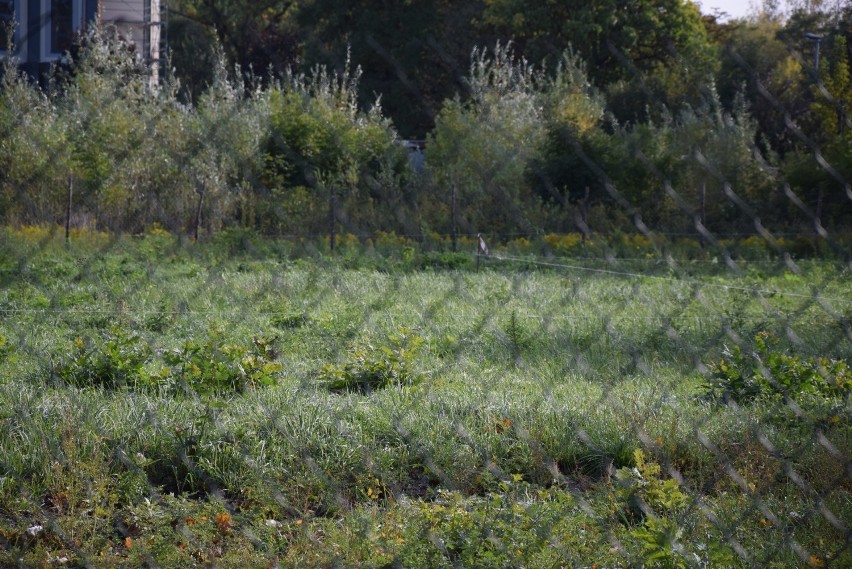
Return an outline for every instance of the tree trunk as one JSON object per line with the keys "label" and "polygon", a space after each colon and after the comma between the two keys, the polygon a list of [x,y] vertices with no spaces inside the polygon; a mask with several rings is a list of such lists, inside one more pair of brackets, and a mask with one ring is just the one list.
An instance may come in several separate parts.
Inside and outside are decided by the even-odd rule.
{"label": "tree trunk", "polygon": [[824,191],[821,186],[818,191],[814,222],[814,230],[816,234],[816,246],[818,251],[820,251],[822,246],[822,235],[824,234],[824,230],[822,226],[822,219],[821,221],[824,198]]}
{"label": "tree trunk", "polygon": [[196,213],[194,231],[194,241],[198,241],[201,223],[202,210],[204,197],[204,191],[198,191],[199,196],[197,208]]}
{"label": "tree trunk", "polygon": [[457,193],[456,186],[454,183],[452,187],[451,202],[451,244],[453,253],[457,251]]}
{"label": "tree trunk", "polygon": [[335,250],[336,244],[336,225],[335,221],[336,215],[336,193],[332,187],[328,190],[330,194],[329,199],[329,226],[330,250],[333,254]]}
{"label": "tree trunk", "polygon": [[[701,223],[706,231],[706,182],[702,182],[700,193],[700,217]],[[702,249],[706,247],[706,242],[705,237],[703,232],[699,232],[699,242]]]}
{"label": "tree trunk", "polygon": [[71,216],[72,206],[73,184],[73,179],[70,175],[67,182],[67,205],[66,209],[65,230],[65,239],[66,245],[70,244],[70,232]]}

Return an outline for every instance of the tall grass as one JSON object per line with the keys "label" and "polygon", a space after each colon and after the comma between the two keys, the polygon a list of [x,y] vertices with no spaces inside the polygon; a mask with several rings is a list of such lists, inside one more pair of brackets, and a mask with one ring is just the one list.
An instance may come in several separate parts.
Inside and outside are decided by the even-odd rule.
{"label": "tall grass", "polygon": [[[69,554],[81,563],[106,553],[119,564],[142,559],[166,566],[190,564],[193,550],[209,559],[246,559],[370,566],[385,558],[407,565],[489,564],[489,551],[505,564],[549,564],[544,551],[556,542],[576,563],[642,561],[644,540],[657,526],[621,523],[616,472],[636,466],[636,448],[663,467],[661,477],[678,479],[692,502],[690,508],[662,518],[677,525],[688,554],[664,547],[676,560],[711,563],[706,543],[716,544],[743,564],[728,542],[732,535],[766,564],[801,562],[789,545],[792,538],[822,561],[842,552],[843,530],[832,528],[819,503],[840,520],[850,518],[845,459],[852,453],[848,401],[816,401],[792,394],[804,416],[769,398],[746,407],[720,405],[704,395],[705,375],[736,337],[748,350],[757,331],[773,332],[784,350],[849,360],[851,350],[836,321],[811,298],[809,278],[823,279],[834,303],[850,296],[848,284],[830,263],[811,263],[800,277],[785,273],[735,277],[695,272],[688,282],[674,278],[629,278],[607,273],[577,274],[565,269],[519,269],[491,264],[478,272],[449,270],[391,272],[349,268],[333,259],[305,260],[225,254],[216,246],[98,237],[69,249],[17,239],[5,254],[0,306],[5,314],[0,331],[13,348],[0,362],[0,441],[2,536],[9,545],[4,562],[17,555],[36,565]],[[152,349],[144,368],[148,378],[163,377],[164,353],[192,342],[242,345],[259,336],[275,337],[276,384],[239,391],[179,392],[158,387],[66,385],[55,372],[81,342],[94,349],[118,327],[138,335]],[[371,391],[329,391],[321,380],[323,366],[350,362],[353,346],[381,353],[401,330],[422,340],[423,348],[406,358],[418,380]],[[589,542],[570,555],[579,528],[588,528]],[[765,511],[800,516],[776,524]],[[334,557],[338,547],[351,547],[353,558]],[[44,526],[42,537],[30,539],[24,530]],[[528,559],[511,540],[531,544]]]}

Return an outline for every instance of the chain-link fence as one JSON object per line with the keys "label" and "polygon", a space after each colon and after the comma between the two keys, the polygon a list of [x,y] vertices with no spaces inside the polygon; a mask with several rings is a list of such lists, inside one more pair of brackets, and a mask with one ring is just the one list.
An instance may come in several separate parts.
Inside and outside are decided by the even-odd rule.
{"label": "chain-link fence", "polygon": [[[711,83],[692,85],[690,46],[669,45],[664,67],[649,66],[615,34],[601,39],[598,55],[623,74],[605,87],[590,78],[582,50],[559,52],[559,65],[528,65],[511,44],[475,50],[470,62],[454,60],[447,45],[425,42],[435,59],[460,72],[463,95],[433,108],[426,140],[402,142],[380,108],[359,108],[357,60],[341,71],[235,79],[224,63],[214,67],[212,87],[189,104],[166,78],[155,92],[145,72],[115,40],[94,31],[81,41],[73,63],[38,88],[7,64],[0,94],[0,197],[5,228],[0,233],[0,560],[3,566],[580,567],[849,566],[852,317],[848,57],[840,24],[824,35],[822,72],[811,71],[809,43],[775,40],[788,51],[767,74],[734,29],[720,70],[746,78],[742,94],[727,100]],[[409,92],[428,99],[380,37],[361,38]],[[648,104],[628,121],[633,98]]]}

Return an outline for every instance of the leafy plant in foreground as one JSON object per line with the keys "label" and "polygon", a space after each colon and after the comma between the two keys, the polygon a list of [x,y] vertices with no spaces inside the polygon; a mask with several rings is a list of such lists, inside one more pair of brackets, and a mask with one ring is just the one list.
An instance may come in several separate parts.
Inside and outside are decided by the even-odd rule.
{"label": "leafy plant in foreground", "polygon": [[254,338],[250,347],[228,344],[219,344],[215,335],[202,344],[188,339],[181,348],[171,350],[164,355],[164,361],[173,368],[166,377],[199,394],[219,394],[227,392],[241,392],[248,388],[264,385],[275,385],[281,365],[275,362],[274,338]]}
{"label": "leafy plant in foreground", "polygon": [[616,497],[623,503],[622,514],[623,519],[628,522],[653,516],[654,513],[671,513],[682,507],[687,502],[687,495],[683,493],[677,480],[670,478],[664,480],[660,478],[661,466],[654,462],[647,462],[642,449],[634,449],[635,468],[623,467],[616,470]]}
{"label": "leafy plant in foreground", "polygon": [[643,451],[635,448],[634,455],[636,467],[622,467],[616,471],[616,498],[621,504],[620,516],[625,523],[632,524],[641,519],[642,524],[630,530],[630,535],[640,542],[642,559],[648,566],[677,568],[690,566],[688,559],[691,555],[680,542],[683,535],[683,529],[671,516],[680,512],[687,503],[688,497],[682,490],[677,480],[671,478],[661,479],[661,467],[658,463],[646,461]]}
{"label": "leafy plant in foreground", "polygon": [[387,345],[375,346],[367,342],[349,350],[347,360],[341,365],[325,364],[319,373],[319,378],[331,391],[355,391],[368,392],[394,385],[412,384],[419,378],[413,369],[413,361],[424,340],[421,336],[415,335],[408,329],[401,329],[399,334],[390,336]]}
{"label": "leafy plant in foreground", "polygon": [[116,326],[87,343],[82,337],[74,340],[74,351],[54,368],[54,374],[67,384],[82,387],[96,386],[113,389],[125,386],[134,387],[148,382],[149,377],[145,369],[145,364],[151,359],[152,350],[145,340],[135,333],[125,331],[121,326]]}
{"label": "leafy plant in foreground", "polygon": [[683,545],[678,542],[682,538],[683,531],[674,520],[652,516],[646,519],[643,525],[631,531],[631,535],[639,540],[642,545],[642,556],[645,563],[651,567],[660,567],[684,569],[690,566]]}
{"label": "leafy plant in foreground", "polygon": [[804,359],[785,353],[777,348],[777,339],[768,332],[760,332],[755,339],[755,352],[746,355],[738,345],[723,352],[725,358],[710,366],[713,372],[705,387],[706,393],[714,399],[731,399],[739,403],[750,402],[761,396],[801,394],[813,394],[828,397],[847,397],[852,390],[852,372],[845,361],[820,357]]}
{"label": "leafy plant in foreground", "polygon": [[0,332],[0,363],[6,360],[13,350],[13,347],[8,338]]}

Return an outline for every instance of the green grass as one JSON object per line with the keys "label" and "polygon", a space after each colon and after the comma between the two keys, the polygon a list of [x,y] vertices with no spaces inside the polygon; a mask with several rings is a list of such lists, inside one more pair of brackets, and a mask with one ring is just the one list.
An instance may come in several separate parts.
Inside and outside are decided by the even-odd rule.
{"label": "green grass", "polygon": [[[693,566],[849,564],[848,522],[852,517],[848,464],[852,451],[849,395],[791,394],[793,403],[776,394],[731,406],[707,396],[706,381],[728,345],[752,351],[758,332],[772,333],[778,350],[802,359],[817,356],[852,361],[852,344],[841,327],[852,311],[849,269],[834,261],[799,261],[800,275],[770,263],[743,263],[743,275],[734,276],[714,263],[689,263],[682,272],[642,263],[617,267],[646,277],[584,271],[490,260],[481,270],[428,268],[367,252],[338,260],[270,243],[261,250],[235,251],[221,244],[178,244],[174,238],[89,236],[66,248],[55,238],[32,239],[7,230],[0,255],[0,336],[0,558],[0,565],[44,566],[64,559],[73,566],[289,566],[424,567]],[[331,371],[382,380],[365,389],[335,389]],[[107,370],[109,381],[96,374],[67,375],[74,365]],[[627,475],[636,464],[636,448],[653,467]],[[420,346],[408,351],[396,339],[402,332]],[[257,352],[257,338],[274,339],[269,352]],[[252,380],[268,356],[267,381]],[[181,366],[168,358],[183,349]]]}

